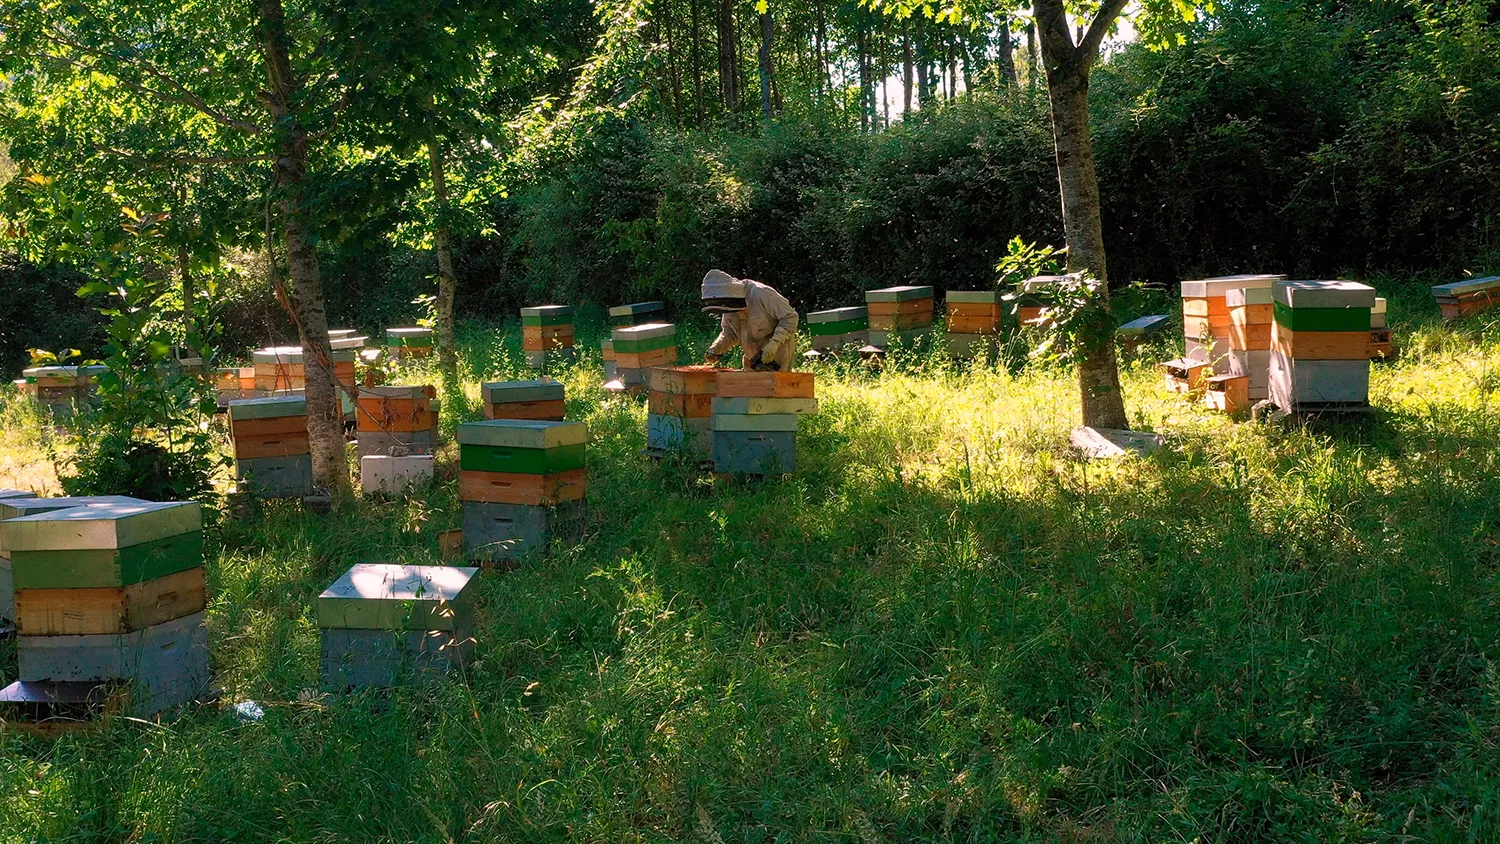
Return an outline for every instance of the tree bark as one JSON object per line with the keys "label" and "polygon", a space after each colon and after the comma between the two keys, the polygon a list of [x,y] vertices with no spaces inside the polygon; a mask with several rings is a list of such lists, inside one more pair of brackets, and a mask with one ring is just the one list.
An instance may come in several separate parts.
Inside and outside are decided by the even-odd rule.
{"label": "tree bark", "polygon": [[862,18],[857,34],[857,56],[860,90],[860,122],[861,130],[865,132],[871,132],[872,116],[870,106],[870,73],[867,49],[867,32]]}
{"label": "tree bark", "polygon": [[294,107],[302,83],[294,76],[290,62],[291,44],[281,0],[259,0],[259,33],[268,76],[268,89],[264,98],[277,133],[277,157],[273,164],[273,188],[281,217],[289,274],[292,281],[289,304],[301,337],[305,364],[305,395],[315,485],[334,493],[348,492],[350,482],[343,430],[343,415],[337,393],[318,259],[306,216],[305,197],[309,138]]}
{"label": "tree bark", "polygon": [[1026,30],[1027,76],[1028,85],[1034,85],[1037,79],[1039,64],[1036,40],[1036,28],[1034,22],[1027,25]]}
{"label": "tree bark", "polygon": [[705,120],[705,109],[703,97],[703,87],[701,55],[700,0],[691,0],[691,18],[692,44],[691,59],[694,82],[696,121],[695,125],[701,128]]}
{"label": "tree bark", "polygon": [[827,59],[827,23],[822,0],[818,0],[815,4],[817,34],[816,39],[817,60],[819,76],[818,87],[820,97],[832,87],[829,65]]}
{"label": "tree bark", "polygon": [[446,219],[449,200],[442,147],[438,136],[435,131],[431,136],[428,144],[431,178],[439,218],[433,232],[438,269],[438,291],[435,304],[439,370],[445,382],[445,388],[455,388],[458,383],[456,352],[454,310],[457,283],[451,246],[451,229]]}
{"label": "tree bark", "polygon": [[738,74],[737,48],[735,43],[734,0],[720,0],[717,18],[720,89],[724,107],[731,114],[737,112],[740,98]]}
{"label": "tree bark", "polygon": [[[1098,284],[1102,307],[1109,308],[1107,263],[1103,239],[1100,195],[1092,146],[1088,107],[1089,73],[1095,56],[1087,38],[1075,46],[1069,38],[1066,18],[1060,0],[1038,0],[1036,10],[1045,67],[1070,272],[1088,273]],[[1128,429],[1112,332],[1080,349],[1078,369],[1083,424],[1090,427]],[[1109,2],[1104,8],[1117,10],[1123,3]]]}
{"label": "tree bark", "polygon": [[903,116],[912,111],[913,103],[913,78],[914,74],[912,44],[909,30],[903,37]]}
{"label": "tree bark", "polygon": [[1001,15],[999,53],[998,57],[1001,81],[1014,85],[1017,83],[1017,73],[1014,58],[1014,46],[1010,30],[1010,20],[1009,15]]}
{"label": "tree bark", "polygon": [[767,121],[772,120],[772,43],[774,28],[768,4],[766,11],[759,14],[761,35],[758,58],[762,118]]}

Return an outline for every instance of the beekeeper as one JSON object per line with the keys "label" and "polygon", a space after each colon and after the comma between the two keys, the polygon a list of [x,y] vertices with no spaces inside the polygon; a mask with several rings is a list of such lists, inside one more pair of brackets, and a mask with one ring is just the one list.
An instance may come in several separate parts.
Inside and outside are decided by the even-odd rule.
{"label": "beekeeper", "polygon": [[704,277],[701,293],[704,312],[721,314],[721,333],[707,350],[706,360],[713,365],[737,345],[744,348],[743,370],[793,370],[796,348],[796,336],[799,318],[787,299],[772,287],[753,280],[735,278],[720,270],[712,270]]}

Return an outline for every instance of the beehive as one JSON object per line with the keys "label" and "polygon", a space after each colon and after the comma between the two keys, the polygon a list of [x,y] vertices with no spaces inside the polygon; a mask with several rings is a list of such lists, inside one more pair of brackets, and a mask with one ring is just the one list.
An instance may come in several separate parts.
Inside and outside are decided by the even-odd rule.
{"label": "beehive", "polygon": [[364,687],[382,687],[436,679],[465,663],[472,655],[472,599],[478,568],[376,564],[356,564],[319,596],[317,609],[321,640],[321,675],[324,688],[336,690]]}
{"label": "beehive", "polygon": [[933,321],[933,288],[929,286],[901,286],[867,291],[866,298],[869,326],[868,342],[881,349],[898,342],[910,343],[929,332]]}
{"label": "beehive", "polygon": [[228,402],[228,412],[231,441],[235,462],[235,475],[241,490],[260,498],[301,498],[312,494],[312,468],[305,397],[288,395]]}
{"label": "beehive", "polygon": [[782,372],[726,371],[719,375],[717,396],[712,400],[713,426],[711,455],[715,472],[722,474],[776,475],[795,472],[797,459],[796,440],[799,417],[817,413],[818,405],[815,396],[815,378],[812,373]]}
{"label": "beehive", "polygon": [[648,323],[641,325],[617,328],[612,331],[612,343],[616,366],[617,381],[625,388],[638,391],[644,389],[648,384],[651,369],[660,366],[671,366],[677,362],[677,330],[675,325],[662,323]]}
{"label": "beehive", "polygon": [[1443,319],[1448,320],[1456,319],[1478,313],[1500,304],[1500,276],[1491,276],[1435,286],[1431,288],[1436,302],[1439,306]]}
{"label": "beehive", "polygon": [[515,558],[545,547],[549,541],[581,524],[587,490],[586,453],[588,430],[582,423],[499,419],[460,425],[457,431],[460,450],[460,484],[466,553],[471,559],[494,560]]}
{"label": "beehive", "polygon": [[960,359],[991,359],[997,350],[996,341],[1001,325],[1001,305],[998,291],[951,291],[947,292],[946,341],[949,356]]}
{"label": "beehive", "polygon": [[427,357],[433,353],[433,329],[421,327],[398,327],[387,329],[385,333],[385,345],[387,355],[394,360]]}
{"label": "beehive", "polygon": [[1270,363],[1270,399],[1282,410],[1290,412],[1357,411],[1368,409],[1370,321],[1376,298],[1374,288],[1348,281],[1281,281],[1273,289],[1275,322],[1272,333]]}
{"label": "beehive", "polygon": [[664,323],[666,307],[664,301],[654,301],[621,305],[610,308],[609,315],[612,327],[626,327],[651,323]]}
{"label": "beehive", "polygon": [[413,454],[429,454],[435,449],[439,409],[435,389],[425,385],[360,386],[356,426],[356,451],[361,460],[369,455]]}
{"label": "beehive", "polygon": [[481,386],[486,418],[499,419],[562,421],[566,411],[565,386],[559,382],[548,380],[485,383]]}
{"label": "beehive", "polygon": [[647,426],[647,448],[650,453],[659,455],[671,452],[681,452],[699,458],[707,459],[711,451],[712,423],[712,400],[717,393],[719,375],[727,370],[711,366],[688,366],[684,367],[657,367],[650,371],[649,382]]}
{"label": "beehive", "polygon": [[864,306],[851,306],[808,313],[807,321],[808,329],[812,339],[812,349],[819,351],[836,351],[851,346],[858,347],[868,342],[869,330],[868,308]]}
{"label": "beehive", "polygon": [[570,364],[576,361],[574,322],[574,309],[570,306],[554,305],[521,308],[523,328],[523,347],[529,366],[536,370],[544,370],[552,366]]}

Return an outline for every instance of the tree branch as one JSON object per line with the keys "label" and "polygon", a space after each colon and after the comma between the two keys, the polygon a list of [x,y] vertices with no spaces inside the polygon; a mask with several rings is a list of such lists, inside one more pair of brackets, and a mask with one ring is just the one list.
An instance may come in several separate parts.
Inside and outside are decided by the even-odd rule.
{"label": "tree branch", "polygon": [[[253,134],[262,134],[266,129],[256,124],[228,116],[209,105],[206,101],[145,59],[135,48],[122,42],[117,38],[110,36],[119,48],[127,53],[127,64],[162,82],[177,93],[175,95],[127,80],[116,73],[109,74],[131,88],[153,97],[193,108],[221,125]],[[69,38],[54,30],[41,33],[43,37],[56,44],[76,50],[97,60],[111,60],[119,57],[101,49],[84,44]],[[66,57],[56,56],[66,61]]]}
{"label": "tree branch", "polygon": [[162,167],[182,165],[237,164],[244,164],[274,160],[274,156],[270,154],[239,156],[222,155],[210,156],[189,155],[148,157],[142,154],[110,147],[94,147],[97,151],[114,155],[148,167]]}
{"label": "tree branch", "polygon": [[1092,64],[1097,58],[1102,42],[1128,3],[1128,0],[1105,0],[1079,45],[1081,60],[1087,64]]}
{"label": "tree branch", "polygon": [[1078,58],[1062,0],[1033,0],[1033,15],[1042,46],[1043,60],[1050,59],[1056,64],[1064,64],[1073,62]]}

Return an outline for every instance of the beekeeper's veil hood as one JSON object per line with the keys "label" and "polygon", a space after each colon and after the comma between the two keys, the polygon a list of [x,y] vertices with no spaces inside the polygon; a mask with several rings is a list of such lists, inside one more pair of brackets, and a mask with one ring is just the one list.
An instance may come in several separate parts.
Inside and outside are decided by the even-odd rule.
{"label": "beekeeper's veil hood", "polygon": [[747,306],[747,285],[743,280],[737,279],[718,269],[709,272],[703,279],[701,293],[705,312],[724,312],[744,310]]}

